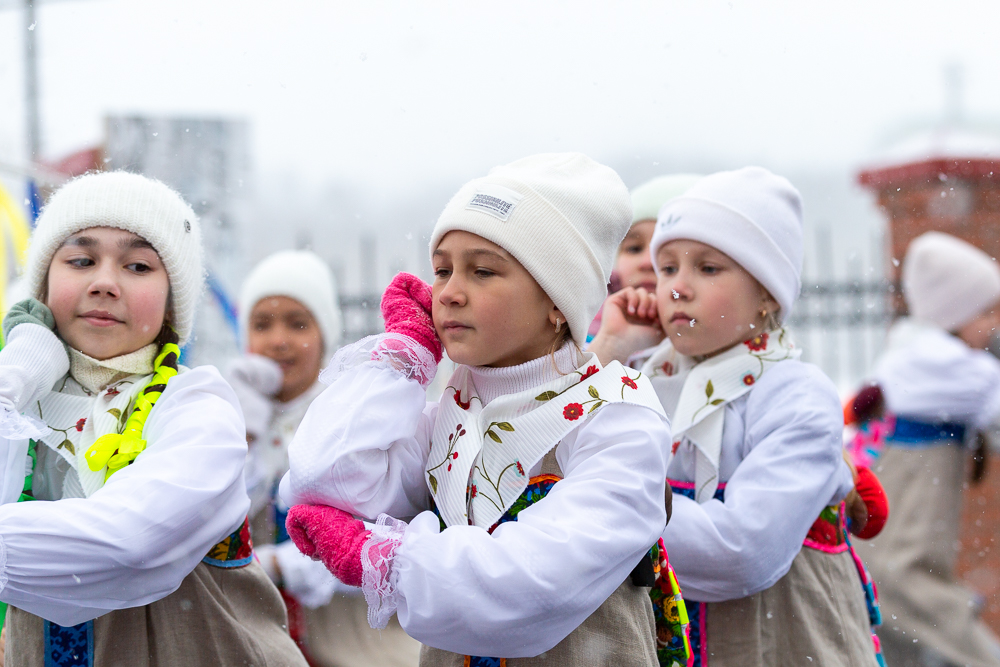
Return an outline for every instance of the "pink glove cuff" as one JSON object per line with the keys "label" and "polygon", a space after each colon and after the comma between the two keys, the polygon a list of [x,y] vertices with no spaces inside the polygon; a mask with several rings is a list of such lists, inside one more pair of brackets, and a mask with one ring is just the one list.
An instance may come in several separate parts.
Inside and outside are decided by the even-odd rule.
{"label": "pink glove cuff", "polygon": [[381,303],[381,310],[385,323],[385,332],[404,334],[419,343],[432,353],[436,362],[440,362],[442,355],[442,347],[431,318],[433,298],[431,287],[415,276],[407,273],[398,273],[384,292]]}
{"label": "pink glove cuff", "polygon": [[296,505],[289,510],[286,521],[286,528],[291,538],[302,553],[316,560],[321,560],[330,572],[342,582],[352,586],[361,586],[362,580],[361,551],[370,534],[363,523],[342,510],[322,505]]}

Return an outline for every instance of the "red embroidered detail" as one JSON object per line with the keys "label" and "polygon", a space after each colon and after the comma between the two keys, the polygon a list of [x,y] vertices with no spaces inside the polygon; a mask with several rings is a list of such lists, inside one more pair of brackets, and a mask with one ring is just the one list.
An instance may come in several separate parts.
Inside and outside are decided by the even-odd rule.
{"label": "red embroidered detail", "polygon": [[598,369],[596,365],[589,366],[581,377],[580,382],[582,382],[592,376],[598,373]]}
{"label": "red embroidered detail", "polygon": [[671,450],[672,450],[672,454],[676,454],[677,448],[678,450],[680,443],[681,445],[681,441],[677,441],[673,442]]}
{"label": "red embroidered detail", "polygon": [[86,418],[82,418],[75,424],[75,428],[78,432],[82,432],[83,429],[86,422]]}
{"label": "red embroidered detail", "polygon": [[460,408],[464,410],[468,410],[471,404],[471,396],[468,402],[461,402],[460,391],[456,390],[454,395],[454,399],[456,403]]}
{"label": "red embroidered detail", "polygon": [[673,365],[670,361],[666,361],[661,365],[661,369],[665,375],[670,376],[674,374],[675,370]]}
{"label": "red embroidered detail", "polygon": [[471,487],[470,497],[474,498],[478,495],[478,491],[476,483],[475,485],[474,483]]}
{"label": "red embroidered detail", "polygon": [[564,418],[570,421],[574,421],[580,418],[584,413],[583,406],[579,403],[571,403],[564,407],[563,414]]}
{"label": "red embroidered detail", "polygon": [[755,337],[744,342],[745,345],[752,351],[761,351],[766,349],[769,335],[768,333],[764,332]]}
{"label": "red embroidered detail", "polygon": [[629,387],[634,390],[637,389],[637,385],[634,380],[626,376],[622,376],[621,379],[624,385]]}
{"label": "red embroidered detail", "polygon": [[524,470],[520,461],[516,461],[516,468],[518,472],[521,476],[525,476],[525,474]]}
{"label": "red embroidered detail", "polygon": [[755,378],[752,374],[748,373],[743,378],[743,383],[747,386],[752,386],[755,382]]}

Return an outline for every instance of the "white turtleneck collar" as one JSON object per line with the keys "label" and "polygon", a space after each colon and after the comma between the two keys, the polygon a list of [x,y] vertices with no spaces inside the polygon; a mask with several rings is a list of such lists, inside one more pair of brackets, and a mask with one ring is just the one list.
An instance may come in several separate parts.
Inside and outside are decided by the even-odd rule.
{"label": "white turtleneck collar", "polygon": [[147,375],[153,373],[153,363],[159,348],[154,342],[133,352],[104,360],[97,360],[73,348],[69,348],[70,356],[70,375],[85,389],[92,394],[98,393],[109,385],[132,375]]}
{"label": "white turtleneck collar", "polygon": [[469,366],[469,372],[477,392],[484,405],[501,396],[517,393],[548,383],[577,369],[582,362],[582,356],[574,344],[569,341],[553,355],[546,355],[520,365],[496,368],[481,366]]}

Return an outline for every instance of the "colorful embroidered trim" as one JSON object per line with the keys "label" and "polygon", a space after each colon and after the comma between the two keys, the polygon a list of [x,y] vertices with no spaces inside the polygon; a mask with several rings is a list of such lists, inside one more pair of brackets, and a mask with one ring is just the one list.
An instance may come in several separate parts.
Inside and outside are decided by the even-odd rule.
{"label": "colorful embroidered trim", "polygon": [[214,567],[227,568],[239,568],[249,565],[253,559],[253,548],[248,518],[246,518],[240,528],[228,536],[212,548],[201,561]]}
{"label": "colorful embroidered trim", "polygon": [[[501,524],[510,521],[516,521],[519,513],[545,497],[554,485],[563,478],[556,475],[544,474],[529,478],[529,483],[524,492],[514,501],[510,507],[489,530],[490,534]],[[465,656],[464,667],[506,667],[506,658],[500,658],[476,656]],[[442,521],[442,530],[445,528]],[[437,514],[437,508],[433,509]]]}
{"label": "colorful embroidered trim", "polygon": [[507,663],[505,658],[490,658],[465,656],[464,667],[506,667]]}
{"label": "colorful embroidered trim", "polygon": [[848,550],[846,535],[845,506],[842,502],[840,505],[829,506],[824,509],[811,527],[803,544],[807,547],[831,554],[841,553]]}
{"label": "colorful embroidered trim", "polygon": [[661,538],[651,550],[651,554],[656,580],[650,592],[655,617],[657,656],[659,664],[665,667],[692,667],[694,659],[689,638],[689,618],[680,588],[668,559],[667,551]]}
{"label": "colorful embroidered trim", "polygon": [[501,524],[510,521],[516,521],[518,514],[523,510],[545,497],[555,483],[561,480],[558,475],[543,474],[529,478],[529,483],[524,492],[517,498],[500,518],[489,530],[490,535]]}
{"label": "colorful embroidered trim", "polygon": [[46,620],[44,624],[44,667],[94,667],[94,637],[93,620],[74,626],[61,626]]}

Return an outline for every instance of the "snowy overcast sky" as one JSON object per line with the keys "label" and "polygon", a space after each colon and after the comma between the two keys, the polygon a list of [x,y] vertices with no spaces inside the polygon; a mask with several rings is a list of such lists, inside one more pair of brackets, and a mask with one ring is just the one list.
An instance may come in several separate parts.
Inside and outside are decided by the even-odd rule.
{"label": "snowy overcast sky", "polygon": [[[284,174],[315,184],[337,181],[402,196],[429,182],[460,181],[527,153],[579,149],[605,161],[627,155],[651,161],[704,155],[730,163],[759,162],[771,165],[849,167],[865,162],[900,122],[939,114],[945,101],[943,69],[947,62],[961,63],[965,84],[964,105],[970,115],[1000,118],[1000,4],[993,2],[793,2],[735,1],[608,2],[513,0],[502,2],[369,2],[217,0],[43,0],[37,23],[45,155],[50,159],[102,140],[102,118],[107,112],[238,116],[251,120],[253,162],[259,175]],[[0,160],[23,160],[21,93],[23,15],[14,0],[0,0]]]}

